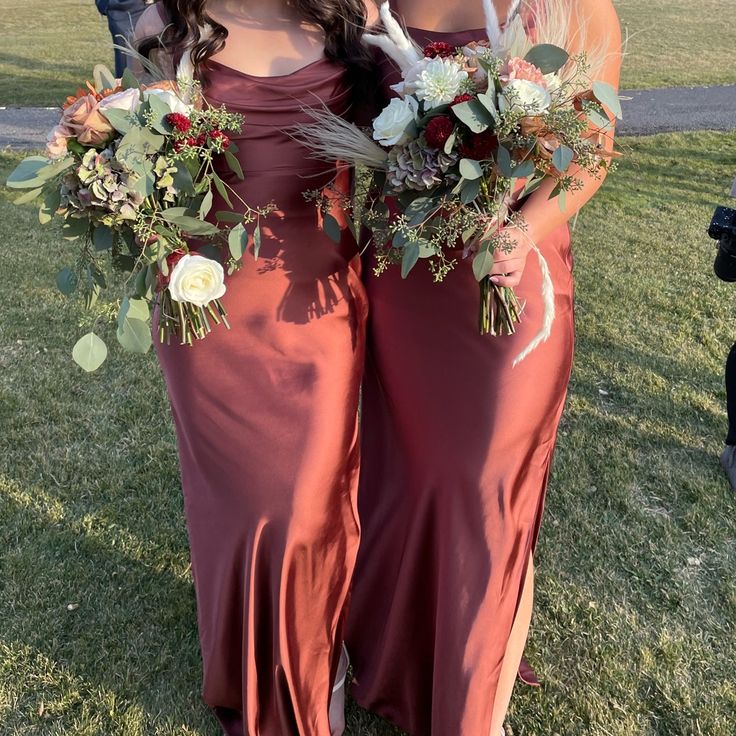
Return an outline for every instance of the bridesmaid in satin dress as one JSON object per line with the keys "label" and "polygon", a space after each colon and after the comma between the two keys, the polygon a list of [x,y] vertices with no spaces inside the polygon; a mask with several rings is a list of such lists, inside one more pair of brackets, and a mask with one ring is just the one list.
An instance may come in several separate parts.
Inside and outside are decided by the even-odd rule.
{"label": "bridesmaid in satin dress", "polygon": [[[228,736],[326,736],[343,733],[344,721],[339,691],[347,666],[342,645],[345,611],[359,540],[356,499],[359,457],[357,407],[363,364],[367,302],[358,271],[357,245],[346,228],[339,247],[323,233],[315,204],[306,202],[301,192],[327,186],[337,169],[308,158],[304,148],[284,131],[306,117],[301,108],[324,104],[337,114],[350,114],[354,81],[369,68],[359,37],[367,16],[362,0],[197,0],[165,0],[143,24],[151,37],[166,27],[156,58],[189,46],[207,22],[215,31],[209,39],[201,38],[192,53],[207,101],[243,114],[246,126],[236,141],[245,179],[240,182],[221,161],[218,173],[253,207],[275,201],[279,211],[265,220],[259,258],[255,259],[251,243],[242,268],[228,279],[224,304],[232,329],[218,328],[195,346],[157,346],[175,421],[203,660],[203,696]],[[217,196],[211,212],[229,208]]]}
{"label": "bridesmaid in satin dress", "polygon": [[[364,271],[371,312],[363,403],[363,454],[359,503],[362,533],[346,639],[355,670],[354,696],[361,706],[377,712],[413,736],[500,736],[522,654],[532,613],[533,555],[538,537],[548,475],[571,368],[574,342],[572,256],[567,222],[596,192],[601,182],[586,177],[584,189],[569,197],[563,214],[545,186],[519,204],[531,238],[546,257],[554,284],[557,316],[550,339],[515,368],[511,362],[538,332],[543,314],[540,268],[523,235],[509,230],[516,244],[512,253],[498,255],[492,274],[499,284],[515,287],[526,308],[517,333],[512,336],[479,336],[477,322],[478,288],[469,262],[461,260],[441,285],[418,265],[404,281],[396,269],[374,277],[369,259]],[[482,0],[403,0],[392,3],[419,44],[442,40],[456,46],[485,37]],[[606,58],[601,78],[617,86],[620,66],[620,28],[610,0],[569,0],[572,33]],[[553,1],[558,6],[566,0],[539,0],[520,9],[529,34]],[[383,59],[383,84],[387,87],[401,78],[391,61]],[[496,0],[498,17],[507,19],[511,0]]]}

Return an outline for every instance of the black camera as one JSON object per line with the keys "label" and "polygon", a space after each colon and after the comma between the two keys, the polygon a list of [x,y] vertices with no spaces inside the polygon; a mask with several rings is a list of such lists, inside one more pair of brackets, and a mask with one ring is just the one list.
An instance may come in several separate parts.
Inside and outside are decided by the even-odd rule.
{"label": "black camera", "polygon": [[719,241],[714,267],[715,272],[718,278],[727,282],[736,282],[736,209],[725,207],[717,207],[708,231],[709,237]]}

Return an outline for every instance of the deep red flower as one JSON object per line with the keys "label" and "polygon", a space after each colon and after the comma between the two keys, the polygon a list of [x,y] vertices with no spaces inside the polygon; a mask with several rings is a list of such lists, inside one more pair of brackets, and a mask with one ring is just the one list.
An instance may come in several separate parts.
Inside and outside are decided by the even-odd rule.
{"label": "deep red flower", "polygon": [[230,140],[228,136],[219,130],[213,130],[208,135],[209,139],[219,143],[222,150],[227,150],[230,144]]}
{"label": "deep red flower", "polygon": [[452,133],[454,129],[454,124],[450,117],[445,115],[441,115],[432,118],[427,125],[425,131],[425,137],[428,145],[433,148],[441,150]]}
{"label": "deep red flower", "polygon": [[455,53],[455,48],[447,42],[439,41],[429,43],[425,46],[423,52],[425,57],[430,58],[442,57],[443,58],[451,56]]}
{"label": "deep red flower", "polygon": [[452,106],[459,104],[463,102],[471,101],[475,97],[468,93],[463,93],[456,96],[450,104]]}
{"label": "deep red flower", "polygon": [[187,133],[191,126],[191,120],[184,114],[172,112],[166,115],[165,119],[175,130],[181,133]]}
{"label": "deep red flower", "polygon": [[498,148],[498,137],[490,129],[478,134],[471,134],[469,138],[459,146],[460,153],[465,157],[475,160],[482,160],[490,158]]}
{"label": "deep red flower", "polygon": [[196,138],[194,141],[194,145],[199,146],[201,146],[200,147],[205,145],[207,141],[207,134],[203,132],[201,132]]}
{"label": "deep red flower", "polygon": [[168,269],[168,274],[166,275],[160,270],[157,271],[156,276],[157,291],[161,291],[167,287],[169,283],[171,273],[176,264],[177,264],[186,253],[183,249],[178,249],[169,254],[166,258]]}

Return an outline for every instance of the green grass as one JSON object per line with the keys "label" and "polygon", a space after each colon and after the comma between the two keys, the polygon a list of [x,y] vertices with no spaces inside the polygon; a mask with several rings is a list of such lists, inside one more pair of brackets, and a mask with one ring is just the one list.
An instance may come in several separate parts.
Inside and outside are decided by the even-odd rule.
{"label": "green grass", "polygon": [[[736,520],[733,497],[716,461],[725,432],[722,362],[736,333],[736,291],[710,275],[714,249],[703,233],[714,203],[723,200],[736,166],[736,134],[687,134],[632,140],[621,170],[581,217],[576,230],[578,344],[569,404],[564,417],[539,554],[537,609],[528,653],[546,684],[540,691],[519,689],[509,719],[517,736],[732,736],[736,701],[732,656],[736,648]],[[0,198],[0,267],[4,285],[0,293],[0,725],[1,736],[110,736],[217,735],[217,729],[199,699],[199,656],[174,442],[162,381],[154,359],[123,355],[108,334],[113,354],[97,374],[85,375],[71,362],[70,348],[88,320],[53,287],[54,274],[75,252],[52,231],[38,229],[32,208],[12,206],[5,191]],[[353,707],[348,736],[386,736],[394,731]],[[18,156],[0,153],[2,179]]]}
{"label": "green grass", "polygon": [[[57,105],[89,76],[94,65],[100,61],[112,65],[111,41],[104,18],[99,17],[92,0],[60,0],[50,3],[44,0],[0,0],[0,11],[3,21],[0,31],[0,105]],[[623,87],[642,87],[736,83],[736,26],[733,22],[733,0],[615,0],[623,23],[631,35],[623,80]]]}
{"label": "green grass", "polygon": [[719,84],[736,84],[736,25],[733,21],[734,0],[614,0],[623,26],[629,35],[628,55],[623,69],[622,88],[639,88],[681,86],[707,86]]}

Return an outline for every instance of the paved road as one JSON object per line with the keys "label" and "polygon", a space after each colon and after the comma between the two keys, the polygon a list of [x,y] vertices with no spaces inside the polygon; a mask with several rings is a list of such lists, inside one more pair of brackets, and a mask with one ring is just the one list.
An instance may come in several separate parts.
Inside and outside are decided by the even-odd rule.
{"label": "paved road", "polygon": [[[736,85],[705,88],[677,88],[631,91],[621,92],[622,96],[630,98],[624,101],[624,120],[619,126],[619,133],[626,135],[648,135],[667,132],[701,130],[736,130]],[[47,133],[58,120],[58,111],[52,108],[0,108],[0,147],[23,148],[40,148],[45,141]]]}

